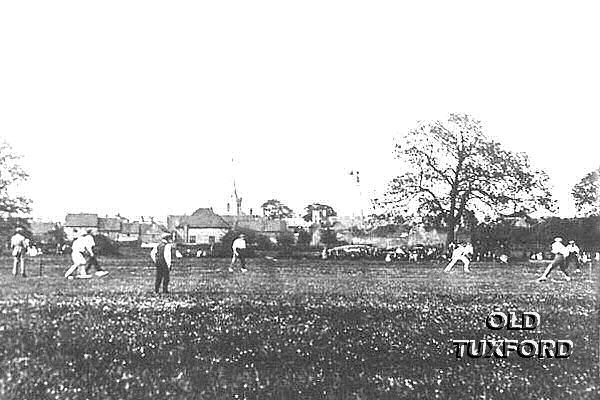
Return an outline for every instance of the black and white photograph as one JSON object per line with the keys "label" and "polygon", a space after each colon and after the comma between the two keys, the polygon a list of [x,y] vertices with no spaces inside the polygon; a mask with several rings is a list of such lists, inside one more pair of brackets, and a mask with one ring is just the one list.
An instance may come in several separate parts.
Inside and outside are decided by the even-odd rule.
{"label": "black and white photograph", "polygon": [[590,1],[311,1],[139,1],[1,1],[0,6],[0,400],[232,399],[245,400],[512,399],[516,400],[600,399],[600,132],[598,125],[600,82],[600,5]]}

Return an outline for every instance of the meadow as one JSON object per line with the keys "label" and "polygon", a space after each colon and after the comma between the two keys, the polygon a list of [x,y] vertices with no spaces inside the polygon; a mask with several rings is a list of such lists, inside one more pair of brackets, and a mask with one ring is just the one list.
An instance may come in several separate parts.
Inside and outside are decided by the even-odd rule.
{"label": "meadow", "polygon": [[[578,275],[568,284],[555,272],[554,280],[541,284],[534,281],[543,266],[526,263],[506,266],[489,263],[476,263],[470,275],[459,269],[445,276],[439,264],[388,264],[378,261],[250,260],[248,274],[223,272],[228,259],[178,260],[172,273],[171,294],[158,296],[152,292],[154,271],[145,259],[99,259],[111,273],[106,277],[87,280],[67,280],[62,277],[68,258],[43,258],[43,277],[39,277],[39,260],[32,260],[28,279],[12,277],[7,257],[0,259],[0,399],[479,399],[596,399],[599,388],[598,268]],[[484,339],[489,338],[571,339],[574,344],[573,354],[565,359],[541,358],[456,358],[452,339]],[[488,330],[484,319],[493,311],[538,311],[542,324],[533,331]]]}

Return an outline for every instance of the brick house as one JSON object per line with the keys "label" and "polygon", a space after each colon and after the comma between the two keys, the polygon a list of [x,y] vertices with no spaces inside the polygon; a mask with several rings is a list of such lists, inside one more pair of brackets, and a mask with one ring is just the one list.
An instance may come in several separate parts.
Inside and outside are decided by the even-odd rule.
{"label": "brick house", "polygon": [[91,229],[93,234],[97,234],[99,232],[98,227],[98,218],[97,214],[81,213],[76,214],[67,214],[65,218],[64,230],[67,240],[71,241],[75,239],[85,232],[89,229]]}
{"label": "brick house", "polygon": [[268,237],[275,244],[279,235],[289,232],[286,222],[283,220],[271,220],[265,217],[244,215],[244,216],[226,215],[222,217],[232,229],[245,229],[254,231],[261,235]]}
{"label": "brick house", "polygon": [[105,217],[107,218],[98,218],[98,232],[102,235],[106,236],[112,240],[117,240],[121,231],[121,219],[117,218],[111,218]]}
{"label": "brick house", "polygon": [[141,224],[138,222],[122,222],[120,231],[117,236],[116,240],[119,242],[128,243],[140,241],[141,237]]}
{"label": "brick house", "polygon": [[230,225],[220,216],[213,211],[212,208],[200,208],[191,215],[173,216],[167,216],[167,226],[169,230],[176,233],[176,238],[184,243],[197,244],[209,244],[220,243],[222,238],[230,229]]}

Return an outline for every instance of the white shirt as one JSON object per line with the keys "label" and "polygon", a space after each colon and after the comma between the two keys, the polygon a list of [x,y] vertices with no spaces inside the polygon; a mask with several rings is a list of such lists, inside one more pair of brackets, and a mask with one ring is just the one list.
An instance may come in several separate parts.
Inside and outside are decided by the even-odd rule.
{"label": "white shirt", "polygon": [[232,245],[232,249],[234,254],[238,255],[239,254],[238,250],[241,250],[246,249],[246,243],[245,239],[241,238],[236,238],[238,239],[235,239]]}
{"label": "white shirt", "polygon": [[579,254],[580,252],[580,251],[579,247],[575,244],[570,244],[566,246],[567,251],[570,253],[574,253]]}
{"label": "white shirt", "polygon": [[93,247],[95,246],[95,242],[93,236],[87,234],[80,237],[75,240],[72,245],[72,251],[82,253],[82,254],[87,252],[90,256],[94,256]]}
{"label": "white shirt", "polygon": [[13,249],[17,247],[22,248],[28,247],[27,246],[27,241],[26,237],[19,233],[15,233],[11,238],[11,248]]}
{"label": "white shirt", "polygon": [[463,254],[466,255],[472,255],[474,250],[472,244],[468,243],[464,246]]}
{"label": "white shirt", "polygon": [[464,256],[468,254],[467,252],[467,248],[462,246],[463,245],[460,245],[454,249],[452,254],[452,258],[457,259]]}
{"label": "white shirt", "polygon": [[[163,255],[167,265],[170,268],[172,264],[172,252],[173,244],[171,243],[166,243],[164,247],[164,251]],[[156,245],[152,250],[150,254],[150,255],[152,259],[156,264],[156,257],[158,250],[158,246],[160,245]]]}
{"label": "white shirt", "polygon": [[555,241],[552,245],[551,252],[556,255],[561,254],[565,257],[569,255],[569,252],[566,246],[563,245],[562,242]]}

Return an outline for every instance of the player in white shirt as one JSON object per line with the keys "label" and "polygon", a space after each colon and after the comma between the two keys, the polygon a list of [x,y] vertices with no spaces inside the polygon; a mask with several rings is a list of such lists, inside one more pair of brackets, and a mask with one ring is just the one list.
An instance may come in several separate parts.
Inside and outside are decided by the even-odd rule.
{"label": "player in white shirt", "polygon": [[551,251],[555,256],[553,260],[546,268],[542,275],[537,280],[541,282],[546,281],[551,271],[557,267],[559,267],[565,275],[567,281],[572,280],[566,271],[566,258],[569,254],[569,251],[566,246],[564,246],[562,242],[562,238],[556,237],[552,245]]}
{"label": "player in white shirt", "polygon": [[20,267],[20,272],[23,277],[26,277],[25,262],[25,258],[29,245],[29,240],[23,234],[23,230],[21,227],[17,227],[14,234],[11,238],[10,242],[13,259],[13,269],[12,271],[14,276],[17,276],[19,272],[19,265]]}
{"label": "player in white shirt", "polygon": [[452,257],[450,262],[445,268],[443,272],[447,273],[451,271],[454,266],[458,261],[462,261],[464,265],[464,272],[470,272],[469,266],[470,264],[470,258],[473,253],[473,248],[471,243],[465,243],[467,244],[460,245],[454,249],[452,253]]}
{"label": "player in white shirt", "polygon": [[72,247],[72,252],[71,256],[74,264],[65,272],[65,278],[70,278],[77,268],[79,270],[77,276],[79,278],[89,278],[92,276],[86,273],[86,268],[89,257],[94,257],[94,250],[95,242],[92,235],[92,231],[88,230],[85,234],[74,240]]}
{"label": "player in white shirt", "polygon": [[232,258],[231,263],[229,268],[229,272],[233,272],[233,268],[237,260],[239,260],[241,264],[241,272],[247,272],[245,260],[246,242],[245,238],[247,237],[243,234],[240,234],[238,238],[235,239],[232,245]]}

